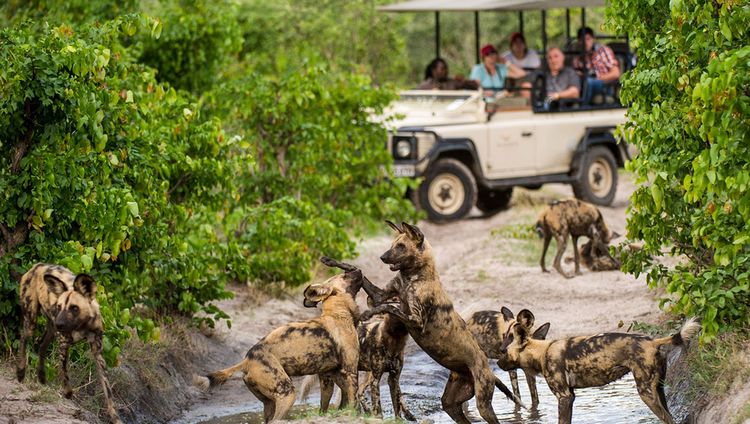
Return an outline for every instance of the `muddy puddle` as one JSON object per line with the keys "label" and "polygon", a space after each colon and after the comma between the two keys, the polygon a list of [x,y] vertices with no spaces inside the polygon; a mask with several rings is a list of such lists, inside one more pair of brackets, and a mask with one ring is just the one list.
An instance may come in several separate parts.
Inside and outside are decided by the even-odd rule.
{"label": "muddy puddle", "polygon": [[[577,389],[572,422],[589,424],[620,423],[656,424],[660,421],[639,398],[632,375],[600,388]],[[421,351],[413,351],[407,358],[401,380],[401,385],[409,407],[419,421],[440,424],[454,422],[440,408],[440,397],[449,373]],[[505,423],[528,424],[557,423],[557,401],[546,385],[544,378],[537,378],[540,406],[534,410],[515,410],[512,404],[499,391],[495,392],[493,406],[499,420]],[[251,424],[262,423],[261,404],[248,393],[248,403],[228,408],[225,404],[219,411],[207,409],[182,418],[179,423],[230,424]],[[319,400],[314,395],[307,399],[307,405],[296,405],[291,417],[302,417],[314,410]],[[392,417],[392,408],[386,378],[382,378],[381,395],[385,417]],[[523,373],[519,369],[519,383],[523,402],[530,405],[530,396]],[[482,422],[473,400],[469,402],[467,415],[471,421]],[[492,365],[495,372],[509,388],[510,380],[507,373]],[[214,395],[220,397],[221,392]]]}

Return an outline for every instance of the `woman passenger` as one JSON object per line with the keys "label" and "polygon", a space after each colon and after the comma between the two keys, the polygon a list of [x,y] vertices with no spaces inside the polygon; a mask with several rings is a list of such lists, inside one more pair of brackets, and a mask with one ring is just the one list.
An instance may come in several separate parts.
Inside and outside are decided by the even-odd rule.
{"label": "woman passenger", "polygon": [[506,78],[512,78],[519,79],[526,76],[526,72],[521,68],[511,63],[507,63],[505,59],[499,56],[497,51],[493,45],[489,44],[482,47],[481,51],[482,63],[475,65],[472,69],[470,79],[476,81],[484,90],[485,97],[491,97],[506,87]]}

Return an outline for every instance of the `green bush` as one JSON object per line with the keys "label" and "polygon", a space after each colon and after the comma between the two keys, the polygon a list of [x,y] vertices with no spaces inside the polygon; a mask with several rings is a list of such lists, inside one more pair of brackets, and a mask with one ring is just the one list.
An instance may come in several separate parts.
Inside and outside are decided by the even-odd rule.
{"label": "green bush", "polygon": [[231,106],[226,112],[227,124],[249,142],[256,165],[252,172],[241,175],[238,207],[227,221],[230,248],[238,253],[235,269],[240,279],[256,279],[299,284],[309,280],[309,270],[321,254],[343,257],[355,255],[350,228],[355,219],[414,218],[414,209],[403,196],[407,186],[404,180],[387,180],[384,165],[391,161],[383,143],[387,135],[382,125],[370,121],[370,114],[379,113],[394,98],[393,91],[373,88],[367,77],[347,72],[337,72],[313,59],[289,62],[280,59],[270,77],[250,70],[216,94],[216,98],[232,98]]}
{"label": "green bush", "polygon": [[[630,105],[624,135],[638,146],[639,153],[629,166],[637,174],[639,187],[632,196],[628,222],[628,238],[645,240],[643,251],[625,255],[624,269],[635,274],[646,273],[649,286],[666,288],[668,296],[663,302],[675,313],[703,316],[704,340],[711,340],[721,328],[750,326],[750,178],[750,48],[750,10],[744,2],[707,2],[691,0],[658,0],[646,3],[635,0],[613,0],[608,14],[617,33],[628,33],[638,55],[638,67],[623,78],[622,100]],[[680,258],[673,267],[653,259],[661,254],[663,246],[669,248],[671,254]]]}
{"label": "green bush", "polygon": [[141,56],[139,61],[158,70],[157,79],[169,83],[174,87],[200,93],[210,88],[221,76],[225,68],[236,61],[235,55],[240,51],[242,44],[240,27],[236,16],[238,12],[236,2],[227,0],[168,0],[156,2],[145,2],[141,11],[158,20],[154,28],[161,33],[159,37],[141,37],[138,47],[141,51]]}
{"label": "green bush", "polygon": [[0,277],[2,281],[0,316],[12,332],[16,326],[17,282],[10,278],[10,271],[20,275],[36,261],[59,263],[76,272],[91,272],[100,284],[99,297],[106,323],[105,354],[111,364],[132,326],[145,340],[155,336],[153,321],[130,318],[130,309],[143,305],[160,310],[192,315],[201,311],[219,318],[226,317],[208,302],[230,296],[222,284],[226,249],[220,246],[213,226],[231,181],[227,176],[237,174],[236,165],[250,160],[236,153],[228,159],[223,155],[230,147],[218,121],[202,118],[196,106],[168,86],[156,82],[153,70],[136,63],[118,41],[123,32],[132,33],[140,22],[134,17],[76,31],[66,26],[33,30],[27,25],[0,32],[0,59],[5,65],[0,72],[0,194],[0,227],[4,235],[0,249]]}

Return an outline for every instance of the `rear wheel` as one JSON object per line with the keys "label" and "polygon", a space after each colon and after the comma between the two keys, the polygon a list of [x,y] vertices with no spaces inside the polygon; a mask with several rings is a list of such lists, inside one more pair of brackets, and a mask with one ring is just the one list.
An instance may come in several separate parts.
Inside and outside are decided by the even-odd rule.
{"label": "rear wheel", "polygon": [[420,206],[426,211],[429,219],[433,221],[448,221],[460,219],[467,215],[476,202],[477,190],[475,178],[467,166],[455,159],[440,159],[430,167],[423,182],[420,186],[418,194]]}
{"label": "rear wheel", "polygon": [[507,189],[491,190],[480,190],[478,194],[476,205],[479,210],[486,214],[490,214],[495,213],[507,207],[511,199],[513,190],[512,187]]}
{"label": "rear wheel", "polygon": [[573,190],[576,197],[585,201],[598,205],[609,206],[614,199],[616,191],[618,178],[616,162],[614,156],[610,150],[603,146],[596,146],[589,149],[586,153],[581,171],[579,180],[573,183]]}

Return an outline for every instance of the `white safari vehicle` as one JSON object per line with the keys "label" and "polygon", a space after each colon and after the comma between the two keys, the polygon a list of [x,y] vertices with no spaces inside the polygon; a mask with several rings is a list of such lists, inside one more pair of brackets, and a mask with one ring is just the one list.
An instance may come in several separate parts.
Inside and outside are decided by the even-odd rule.
{"label": "white safari vehicle", "polygon": [[[625,110],[615,98],[596,105],[565,104],[550,111],[544,103],[544,76],[540,71],[533,85],[531,101],[510,95],[486,101],[481,91],[417,90],[402,92],[398,101],[391,105],[389,112],[401,117],[390,124],[390,134],[387,146],[393,157],[395,177],[423,178],[421,185],[411,196],[414,202],[427,212],[428,218],[435,221],[448,221],[462,218],[475,206],[484,213],[491,213],[507,206],[514,187],[538,188],[547,183],[566,183],[571,185],[577,198],[599,205],[609,205],[613,200],[617,186],[618,170],[628,158],[628,147],[614,137],[614,128],[625,121]],[[425,0],[416,0],[383,8],[392,11],[417,11],[408,7],[410,3],[425,4]],[[514,0],[514,5],[555,6],[556,1]],[[631,65],[626,47],[615,51],[624,71]],[[452,10],[445,4],[462,2],[438,2],[443,10]],[[492,4],[492,0],[478,1],[484,7]],[[566,56],[577,54],[567,48]],[[498,0],[507,6],[509,0]]]}
{"label": "white safari vehicle", "polygon": [[609,205],[614,197],[617,184],[617,171],[627,158],[627,149],[616,141],[612,130],[625,119],[623,108],[582,110],[543,113],[534,111],[528,106],[518,105],[520,99],[512,98],[506,103],[501,99],[496,102],[494,113],[488,112],[481,91],[405,91],[390,110],[405,117],[396,122],[388,141],[388,147],[394,159],[394,174],[398,177],[425,177],[413,198],[432,220],[451,220],[463,218],[475,204],[481,211],[489,213],[505,207],[510,199],[513,187],[539,188],[546,183],[567,183],[572,185],[576,197],[600,205]]}

